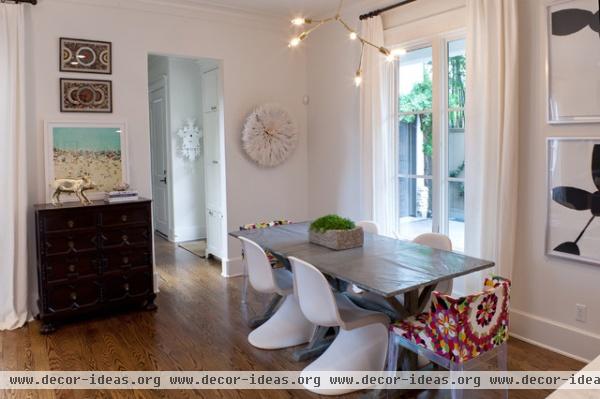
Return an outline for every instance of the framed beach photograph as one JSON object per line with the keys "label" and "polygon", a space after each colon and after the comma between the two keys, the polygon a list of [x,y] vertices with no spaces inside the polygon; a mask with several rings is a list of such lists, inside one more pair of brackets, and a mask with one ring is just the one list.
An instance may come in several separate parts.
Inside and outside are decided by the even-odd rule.
{"label": "framed beach photograph", "polygon": [[599,28],[600,24],[599,15],[600,2],[596,0],[555,0],[548,3],[547,10],[547,95],[548,99],[547,110],[548,123],[553,124],[578,123],[600,123],[600,39]]}
{"label": "framed beach photograph", "polygon": [[548,207],[546,241],[546,254],[589,263],[600,264],[600,204],[600,138],[548,138]]}
{"label": "framed beach photograph", "polygon": [[[104,193],[113,191],[116,185],[129,181],[126,130],[126,124],[121,122],[113,123],[67,122],[45,122],[45,153],[46,187],[47,199],[51,199],[52,191],[50,185],[55,179],[70,178],[79,178],[85,175],[89,176],[97,188],[89,192],[88,196],[91,200],[104,198]],[[74,196],[65,196],[64,199],[74,201],[78,199]]]}

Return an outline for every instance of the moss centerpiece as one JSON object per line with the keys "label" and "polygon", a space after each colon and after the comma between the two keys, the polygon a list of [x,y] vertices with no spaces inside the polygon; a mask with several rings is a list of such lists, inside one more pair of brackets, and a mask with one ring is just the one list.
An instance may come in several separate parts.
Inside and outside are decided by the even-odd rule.
{"label": "moss centerpiece", "polygon": [[364,238],[364,234],[361,227],[357,227],[353,221],[336,215],[328,215],[320,218],[311,223],[309,230],[309,242],[336,250],[341,250],[359,247],[363,246]]}

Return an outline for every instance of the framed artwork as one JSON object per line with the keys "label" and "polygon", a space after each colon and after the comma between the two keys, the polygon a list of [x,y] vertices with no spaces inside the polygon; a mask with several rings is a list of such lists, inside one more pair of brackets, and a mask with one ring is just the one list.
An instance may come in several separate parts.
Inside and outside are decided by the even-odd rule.
{"label": "framed artwork", "polygon": [[112,113],[112,82],[107,80],[98,80],[76,79],[60,78],[61,105],[60,112],[76,112],[99,113]]}
{"label": "framed artwork", "polygon": [[60,38],[60,72],[67,72],[91,73],[106,74],[112,74],[112,44],[109,42],[80,39],[67,38]]}
{"label": "framed artwork", "polygon": [[554,124],[561,123],[583,123],[600,122],[600,23],[599,14],[600,2],[596,0],[556,0],[550,2],[547,8],[548,38],[547,53],[547,83],[548,103],[547,107],[548,123]]}
{"label": "framed artwork", "polygon": [[551,255],[581,261],[600,264],[600,217],[600,159],[600,138],[548,138],[548,208],[546,242],[546,252]]}
{"label": "framed artwork", "polygon": [[[45,155],[46,189],[47,199],[50,199],[52,192],[50,185],[55,179],[68,178],[77,178],[87,174],[96,185],[97,189],[89,192],[89,199],[102,199],[105,192],[113,191],[114,187],[129,180],[128,169],[126,130],[125,123],[53,122],[45,122]],[[68,200],[77,200],[75,196],[70,196]]]}

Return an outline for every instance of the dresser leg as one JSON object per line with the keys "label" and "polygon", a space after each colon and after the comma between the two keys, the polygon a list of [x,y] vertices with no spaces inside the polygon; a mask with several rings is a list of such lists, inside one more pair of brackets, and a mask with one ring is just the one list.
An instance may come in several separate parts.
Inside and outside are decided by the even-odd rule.
{"label": "dresser leg", "polygon": [[151,311],[157,310],[157,306],[154,302],[156,297],[156,294],[152,294],[148,299],[147,302],[144,307],[145,307],[146,310]]}
{"label": "dresser leg", "polygon": [[44,335],[50,334],[56,331],[56,328],[54,324],[50,322],[43,322],[41,328],[40,327],[40,332],[43,336]]}

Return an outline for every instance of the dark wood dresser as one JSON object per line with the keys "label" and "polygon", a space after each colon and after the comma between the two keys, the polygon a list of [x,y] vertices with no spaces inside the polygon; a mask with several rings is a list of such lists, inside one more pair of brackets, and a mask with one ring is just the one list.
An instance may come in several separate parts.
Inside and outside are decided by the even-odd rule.
{"label": "dark wood dresser", "polygon": [[97,201],[86,207],[78,203],[66,203],[58,208],[48,203],[34,206],[36,223],[39,297],[38,302],[42,324],[41,333],[46,334],[55,331],[56,324],[84,314],[139,304],[149,310],[156,310],[153,283],[153,253],[151,207],[151,200],[141,199],[137,201],[114,204]]}

